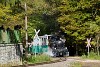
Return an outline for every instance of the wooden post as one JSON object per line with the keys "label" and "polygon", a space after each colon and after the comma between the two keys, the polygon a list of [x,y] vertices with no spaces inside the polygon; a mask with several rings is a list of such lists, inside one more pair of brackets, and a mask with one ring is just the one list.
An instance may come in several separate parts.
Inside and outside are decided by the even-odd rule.
{"label": "wooden post", "polygon": [[25,2],[25,56],[27,61],[28,53],[28,40],[27,27],[27,7]]}
{"label": "wooden post", "polygon": [[27,42],[28,44],[28,39],[27,28],[27,7],[25,2],[25,36],[26,44],[26,49],[28,46]]}

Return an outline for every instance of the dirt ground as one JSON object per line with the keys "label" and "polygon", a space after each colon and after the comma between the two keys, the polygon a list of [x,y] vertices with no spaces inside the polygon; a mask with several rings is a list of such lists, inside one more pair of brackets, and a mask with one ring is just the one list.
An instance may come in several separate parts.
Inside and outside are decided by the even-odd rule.
{"label": "dirt ground", "polygon": [[[100,67],[100,60],[84,60],[79,57],[68,57],[66,60],[66,61],[59,62],[50,64],[39,65],[35,66],[28,66],[31,67]],[[72,66],[72,63],[77,63],[78,62],[82,65],[80,66]]]}
{"label": "dirt ground", "polygon": [[82,62],[82,67],[100,67],[100,62],[84,62],[83,64]]}
{"label": "dirt ground", "polygon": [[73,61],[78,62],[80,63],[82,67],[100,67],[100,60],[91,60],[87,59],[85,60],[84,58],[84,60],[79,57],[70,57],[67,59],[73,59]]}

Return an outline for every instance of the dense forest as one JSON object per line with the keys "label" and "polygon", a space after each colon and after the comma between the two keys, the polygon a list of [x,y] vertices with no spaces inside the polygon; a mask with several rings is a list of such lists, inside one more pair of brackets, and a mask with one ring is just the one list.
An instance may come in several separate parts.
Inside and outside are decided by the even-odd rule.
{"label": "dense forest", "polygon": [[[91,45],[92,45],[94,49],[95,47],[94,51],[98,50],[100,38],[99,39],[100,33],[100,1],[98,0],[0,0],[0,26],[2,26],[5,28],[3,29],[11,28],[9,29],[14,29],[14,26],[19,25],[21,26],[21,29],[22,37],[25,37],[25,23],[24,18],[26,14],[28,17],[28,36],[32,38],[34,35],[34,29],[39,29],[41,30],[39,34],[39,35],[50,34],[54,32],[61,30],[63,34],[64,33],[66,40],[66,45],[69,46],[70,50],[74,50],[78,50],[79,53],[82,52],[86,51],[81,48],[85,49],[87,44],[86,39],[87,38],[91,38]],[[25,12],[24,4],[26,3],[27,5],[27,11]],[[77,49],[76,48],[74,49],[73,47],[77,47]]]}

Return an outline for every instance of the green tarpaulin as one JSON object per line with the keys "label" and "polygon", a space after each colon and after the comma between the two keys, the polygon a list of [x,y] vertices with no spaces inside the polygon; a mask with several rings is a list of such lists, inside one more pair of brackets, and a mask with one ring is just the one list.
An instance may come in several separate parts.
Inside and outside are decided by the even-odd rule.
{"label": "green tarpaulin", "polygon": [[20,30],[19,32],[19,30],[6,30],[0,29],[0,43],[12,43],[21,42]]}
{"label": "green tarpaulin", "polygon": [[48,50],[48,45],[39,45],[35,46],[31,45],[33,46],[29,47],[29,52],[34,53],[41,53],[49,51]]}

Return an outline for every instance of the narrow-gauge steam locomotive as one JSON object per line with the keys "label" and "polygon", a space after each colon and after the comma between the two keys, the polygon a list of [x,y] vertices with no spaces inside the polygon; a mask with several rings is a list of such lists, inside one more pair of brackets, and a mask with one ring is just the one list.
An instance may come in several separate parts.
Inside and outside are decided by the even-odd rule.
{"label": "narrow-gauge steam locomotive", "polygon": [[52,35],[49,39],[50,48],[52,49],[52,54],[53,52],[54,57],[65,56],[69,56],[69,53],[67,47],[65,47],[65,39],[61,36],[56,35]]}
{"label": "narrow-gauge steam locomotive", "polygon": [[35,29],[35,33],[36,33],[34,37],[32,42],[29,47],[29,52],[32,54],[36,54],[34,55],[38,54],[45,53],[51,56],[57,57],[58,56],[69,56],[69,53],[67,47],[65,47],[65,40],[62,36],[57,34],[49,35],[38,36],[38,34],[40,30],[36,31]]}

